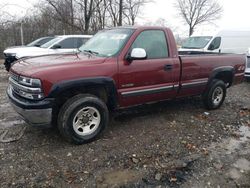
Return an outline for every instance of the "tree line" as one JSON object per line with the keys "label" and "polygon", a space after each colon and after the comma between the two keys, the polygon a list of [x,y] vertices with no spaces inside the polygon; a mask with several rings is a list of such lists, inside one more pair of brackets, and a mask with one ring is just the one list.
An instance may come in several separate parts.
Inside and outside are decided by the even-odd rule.
{"label": "tree line", "polygon": [[[44,36],[71,34],[95,34],[97,31],[105,28],[126,25],[134,25],[142,12],[145,5],[154,2],[154,0],[41,0],[36,3],[33,8],[28,10],[25,17],[17,18],[13,17],[6,8],[9,4],[4,4],[0,5],[0,51],[3,51],[5,47],[21,44],[20,29],[23,29],[23,40],[26,44],[37,38]],[[222,7],[217,0],[176,0],[175,6],[177,15],[187,24],[189,36],[192,35],[196,28],[203,23],[210,23],[220,18],[223,11]],[[167,10],[170,7],[166,7]]]}
{"label": "tree line", "polygon": [[[5,11],[5,16],[0,16],[0,49],[2,52],[6,46],[21,45],[20,30],[22,26],[24,43],[26,44],[37,38],[44,36],[70,34],[94,34],[99,30],[106,28],[127,25],[134,25],[144,6],[148,3],[152,2],[152,0],[40,0],[32,9],[28,10],[26,16],[17,19],[10,16],[7,11]],[[2,9],[7,5],[2,5],[0,8],[0,12],[4,12]]]}

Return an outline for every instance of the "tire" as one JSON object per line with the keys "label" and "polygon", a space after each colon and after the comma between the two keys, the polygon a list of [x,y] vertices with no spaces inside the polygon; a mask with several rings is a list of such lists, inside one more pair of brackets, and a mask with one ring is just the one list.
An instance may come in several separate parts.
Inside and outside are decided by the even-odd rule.
{"label": "tire", "polygon": [[58,115],[58,128],[61,134],[64,138],[70,142],[77,144],[82,144],[90,142],[96,139],[98,135],[102,132],[107,125],[109,120],[109,113],[106,104],[100,99],[93,95],[85,94],[79,94],[69,99],[61,108]]}
{"label": "tire", "polygon": [[214,79],[211,83],[208,88],[203,95],[203,102],[206,108],[210,110],[217,109],[222,105],[226,96],[226,86],[224,82],[222,80]]}

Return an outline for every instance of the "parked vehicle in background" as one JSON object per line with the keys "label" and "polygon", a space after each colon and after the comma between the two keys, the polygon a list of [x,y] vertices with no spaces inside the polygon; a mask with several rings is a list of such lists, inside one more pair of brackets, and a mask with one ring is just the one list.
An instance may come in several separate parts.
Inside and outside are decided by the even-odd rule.
{"label": "parked vehicle in background", "polygon": [[26,45],[16,46],[7,47],[5,50],[7,49],[14,48],[18,48],[31,47],[35,47],[33,46],[40,47],[42,45],[55,38],[54,36],[50,36],[46,37],[42,37],[35,40],[31,42]]}
{"label": "parked vehicle in background", "polygon": [[219,32],[214,36],[192,36],[186,40],[182,46],[179,50],[179,52],[189,52],[191,53],[195,51],[196,52],[210,52],[225,53],[229,53],[246,54],[250,45],[250,31],[235,31],[223,30]]}
{"label": "parked vehicle in background", "polygon": [[4,63],[6,70],[9,70],[10,66],[11,68],[11,63],[15,61],[16,60],[15,55],[15,53],[8,53],[10,48],[12,52],[14,51],[18,51],[23,48],[32,47],[39,47],[44,44],[55,38],[56,37],[50,36],[48,37],[44,37],[37,39],[26,45],[20,46],[15,46],[7,47],[4,51],[4,55],[5,61]]}
{"label": "parked vehicle in background", "polygon": [[246,80],[250,82],[250,48],[249,48],[247,56],[247,60],[245,74],[245,78],[248,79]]}
{"label": "parked vehicle in background", "polygon": [[39,47],[44,44],[55,38],[54,36],[49,36],[51,37],[43,37],[36,40],[26,45],[26,47],[33,47],[34,46]]}
{"label": "parked vehicle in background", "polygon": [[170,29],[162,27],[120,27],[101,31],[80,48],[81,53],[44,56],[22,59],[18,60],[12,67],[10,71],[9,86],[7,92],[10,101],[14,108],[29,124],[39,126],[57,124],[62,135],[69,141],[79,144],[91,141],[99,135],[108,123],[110,110],[159,101],[196,95],[201,95],[207,109],[216,109],[221,106],[226,96],[227,87],[239,83],[243,80],[246,60],[245,55],[221,54],[179,56],[174,37]]}
{"label": "parked vehicle in background", "polygon": [[52,54],[65,53],[71,53],[76,52],[79,47],[86,43],[87,39],[88,40],[93,36],[89,35],[61,35],[63,36],[58,36],[47,42],[38,47],[36,46],[21,48],[13,48],[7,49],[4,51],[5,59],[5,67],[8,72],[10,68],[12,63],[17,60],[21,58],[44,55]]}

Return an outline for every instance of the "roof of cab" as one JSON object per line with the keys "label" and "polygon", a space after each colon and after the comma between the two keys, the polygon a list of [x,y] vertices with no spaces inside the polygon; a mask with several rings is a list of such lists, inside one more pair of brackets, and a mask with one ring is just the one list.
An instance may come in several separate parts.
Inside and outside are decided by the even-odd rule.
{"label": "roof of cab", "polygon": [[69,37],[72,38],[80,38],[78,37],[83,38],[90,38],[94,36],[92,35],[58,35],[55,37],[69,38]]}
{"label": "roof of cab", "polygon": [[106,28],[109,29],[120,29],[118,28],[123,29],[168,29],[170,28],[159,26],[117,26],[119,27]]}

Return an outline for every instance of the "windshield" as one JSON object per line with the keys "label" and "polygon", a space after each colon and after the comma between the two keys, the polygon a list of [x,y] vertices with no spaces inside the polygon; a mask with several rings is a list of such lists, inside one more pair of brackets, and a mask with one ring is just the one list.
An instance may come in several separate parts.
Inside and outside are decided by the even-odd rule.
{"label": "windshield", "polygon": [[40,38],[26,45],[27,46],[29,47],[36,46],[38,47],[46,43],[54,38],[55,37],[43,37],[45,38]]}
{"label": "windshield", "polygon": [[60,40],[61,40],[61,37],[57,37],[44,44],[39,47],[43,48],[48,48],[49,47]]}
{"label": "windshield", "polygon": [[27,46],[32,47],[30,46],[35,46],[41,39],[40,38],[26,45]]}
{"label": "windshield", "polygon": [[99,32],[84,45],[79,48],[80,51],[85,52],[93,53],[96,55],[100,56],[109,57],[114,55],[118,53],[121,49],[129,37],[130,37],[134,30],[132,29],[126,29],[123,28],[119,29],[114,29],[101,31]]}
{"label": "windshield", "polygon": [[186,40],[182,46],[182,48],[196,49],[200,49],[205,47],[212,38],[212,36],[201,36],[197,37],[191,37]]}

